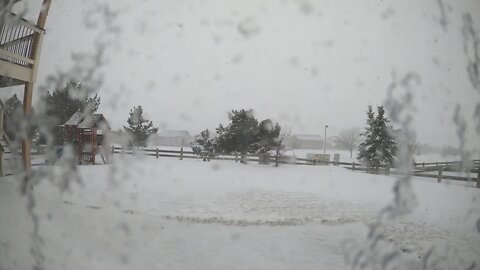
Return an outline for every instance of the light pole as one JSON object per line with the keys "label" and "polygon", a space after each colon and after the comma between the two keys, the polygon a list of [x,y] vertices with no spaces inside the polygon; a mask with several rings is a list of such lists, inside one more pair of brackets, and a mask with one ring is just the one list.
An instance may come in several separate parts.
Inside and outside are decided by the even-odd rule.
{"label": "light pole", "polygon": [[325,130],[324,145],[324,154],[326,153],[326,149],[327,137],[327,131],[328,125],[325,125]]}

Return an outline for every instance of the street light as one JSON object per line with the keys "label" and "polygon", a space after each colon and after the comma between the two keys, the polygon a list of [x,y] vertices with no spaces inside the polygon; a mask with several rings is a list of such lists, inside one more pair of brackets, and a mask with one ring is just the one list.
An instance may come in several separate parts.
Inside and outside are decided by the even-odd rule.
{"label": "street light", "polygon": [[324,154],[326,153],[326,149],[327,137],[327,131],[328,125],[325,125],[325,130],[324,145]]}

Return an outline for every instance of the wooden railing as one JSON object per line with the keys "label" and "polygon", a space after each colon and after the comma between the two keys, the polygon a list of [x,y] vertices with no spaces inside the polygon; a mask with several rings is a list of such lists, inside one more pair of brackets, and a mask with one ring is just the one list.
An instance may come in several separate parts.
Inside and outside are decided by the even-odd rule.
{"label": "wooden railing", "polygon": [[17,16],[12,13],[9,21],[2,25],[0,23],[0,60],[2,60],[29,70],[28,74],[20,74],[25,72],[24,70],[11,68],[2,71],[3,74],[9,72],[13,75],[5,74],[9,77],[20,80],[34,82],[36,75],[36,64],[38,61],[39,53],[35,53],[35,48],[40,48],[45,31],[34,24]]}

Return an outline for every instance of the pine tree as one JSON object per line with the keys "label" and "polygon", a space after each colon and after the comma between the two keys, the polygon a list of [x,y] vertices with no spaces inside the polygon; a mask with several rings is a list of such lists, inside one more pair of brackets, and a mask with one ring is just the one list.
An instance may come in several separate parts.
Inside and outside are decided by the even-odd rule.
{"label": "pine tree", "polygon": [[21,124],[19,121],[23,114],[22,107],[22,102],[15,93],[9,99],[8,98],[4,104],[5,113],[4,114],[4,130],[11,141],[12,140],[16,140],[16,134],[19,128],[18,125]]}
{"label": "pine tree", "polygon": [[253,110],[243,110],[234,110],[229,114],[230,124],[226,127],[221,125],[216,129],[217,133],[216,147],[218,152],[227,153],[232,153],[237,152],[241,154],[243,163],[246,163],[246,153],[266,153],[274,148],[277,143],[276,138],[278,138],[281,129],[279,125],[274,123],[269,119],[264,120],[259,124],[257,119],[253,115]]}
{"label": "pine tree", "polygon": [[251,152],[266,153],[273,149],[277,146],[278,142],[276,139],[278,138],[280,134],[281,128],[278,123],[274,123],[270,119],[266,119],[259,124],[258,129],[256,136],[256,142],[251,146],[250,150]]}
{"label": "pine tree", "polygon": [[246,111],[242,109],[241,111],[233,110],[229,115],[230,123],[226,128],[221,125],[217,128],[218,140],[218,145],[221,151],[227,153],[238,152],[245,156],[251,149],[252,144],[256,142],[257,138],[256,137],[258,130],[258,121],[255,119],[251,110]]}
{"label": "pine tree", "polygon": [[375,120],[375,126],[374,130],[376,135],[377,141],[377,152],[378,157],[380,165],[392,165],[394,161],[394,157],[397,149],[395,140],[392,134],[392,128],[386,125],[390,122],[385,116],[385,111],[383,106],[378,106],[377,116]]}
{"label": "pine tree", "polygon": [[129,127],[123,126],[126,131],[132,138],[134,146],[146,146],[146,142],[149,136],[153,134],[157,133],[158,129],[153,126],[153,122],[149,120],[144,118],[143,113],[143,109],[140,105],[130,110],[129,117],[127,120],[128,126]]}
{"label": "pine tree", "polygon": [[100,97],[96,94],[92,97],[88,96],[87,90],[81,83],[74,81],[70,81],[64,88],[56,89],[51,92],[48,92],[43,101],[48,105],[47,115],[56,120],[58,124],[64,124],[72,115],[78,111],[82,111],[88,107],[89,112],[93,113],[96,112],[100,104]]}
{"label": "pine tree", "polygon": [[359,159],[367,163],[369,167],[377,168],[382,165],[392,165],[394,161],[394,157],[396,152],[396,143],[393,136],[391,134],[391,128],[387,126],[389,120],[384,116],[385,112],[383,106],[377,106],[377,117],[373,114],[372,106],[368,106],[367,113],[367,125],[364,132],[361,134],[366,140],[359,145],[359,152],[358,159]]}
{"label": "pine tree", "polygon": [[194,154],[198,155],[203,158],[204,161],[209,161],[216,155],[216,151],[217,147],[215,139],[210,137],[210,133],[208,129],[204,130],[200,134],[195,136],[195,140],[192,144],[192,150]]}

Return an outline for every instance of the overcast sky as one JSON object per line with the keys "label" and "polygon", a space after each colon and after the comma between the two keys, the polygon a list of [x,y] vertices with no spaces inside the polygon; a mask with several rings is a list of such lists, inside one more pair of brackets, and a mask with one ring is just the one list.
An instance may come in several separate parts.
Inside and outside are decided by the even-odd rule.
{"label": "overcast sky", "polygon": [[[474,105],[480,100],[480,93],[471,86],[466,71],[467,64],[462,36],[462,14],[471,12],[476,29],[480,29],[480,0],[424,1],[411,0],[393,1],[366,0],[358,1],[334,0],[329,1],[257,0],[181,0],[171,1],[147,0],[143,1],[109,0],[96,1],[53,0],[48,18],[37,86],[44,84],[47,76],[69,69],[72,65],[71,53],[94,51],[93,40],[98,38],[97,31],[86,26],[84,16],[105,2],[118,12],[113,24],[120,28],[116,47],[108,49],[108,62],[100,69],[104,76],[104,84],[98,92],[103,101],[99,113],[104,113],[115,130],[125,124],[130,107],[141,104],[147,116],[163,129],[185,129],[195,134],[206,128],[212,129],[227,121],[227,112],[232,109],[253,109],[258,118],[272,118],[283,126],[289,126],[294,133],[323,134],[323,126],[329,124],[329,134],[333,135],[341,129],[353,126],[364,127],[366,106],[383,104],[387,96],[387,89],[394,75],[399,79],[408,73],[416,73],[420,78],[420,84],[412,89],[416,109],[414,123],[419,141],[436,145],[446,144],[457,145],[458,141],[452,121],[456,104],[461,104],[465,118],[472,119]],[[471,142],[479,138],[470,136]]]}

